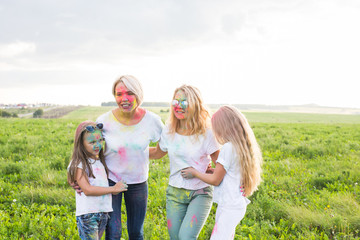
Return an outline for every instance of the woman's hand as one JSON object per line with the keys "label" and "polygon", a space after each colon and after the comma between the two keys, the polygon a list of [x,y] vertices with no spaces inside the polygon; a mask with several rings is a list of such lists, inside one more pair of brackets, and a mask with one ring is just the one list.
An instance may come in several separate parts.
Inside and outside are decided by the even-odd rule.
{"label": "woman's hand", "polygon": [[120,193],[121,192],[127,191],[128,185],[124,182],[126,181],[120,181],[116,183],[113,187],[114,191],[113,190],[112,194],[116,195]]}
{"label": "woman's hand", "polygon": [[181,176],[186,179],[192,179],[192,178],[196,177],[197,170],[196,170],[192,167],[187,167],[189,168],[182,169],[181,172]]}

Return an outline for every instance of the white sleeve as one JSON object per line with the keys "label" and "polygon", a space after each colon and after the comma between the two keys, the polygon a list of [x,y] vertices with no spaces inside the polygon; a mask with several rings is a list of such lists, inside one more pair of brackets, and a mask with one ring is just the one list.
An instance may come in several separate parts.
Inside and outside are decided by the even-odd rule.
{"label": "white sleeve", "polygon": [[168,152],[168,128],[169,127],[165,126],[162,131],[160,139],[159,144],[160,149],[164,152]]}
{"label": "white sleeve", "polygon": [[232,149],[230,144],[226,143],[222,148],[220,151],[217,161],[217,163],[218,163],[222,164],[225,170],[228,171],[230,167],[231,163]]}
{"label": "white sleeve", "polygon": [[206,149],[206,154],[210,155],[211,154],[215,152],[220,149],[219,145],[216,140],[211,129],[208,129],[206,133],[205,145]]}
{"label": "white sleeve", "polygon": [[79,162],[78,166],[76,167],[82,169],[83,169],[82,162]]}
{"label": "white sleeve", "polygon": [[104,115],[106,114],[103,114],[101,115],[97,118],[95,122],[98,123],[103,123],[104,119]]}
{"label": "white sleeve", "polygon": [[158,115],[154,114],[154,119],[152,129],[153,127],[153,135],[151,141],[154,142],[158,142],[161,136],[164,126],[165,125],[162,123],[161,119]]}
{"label": "white sleeve", "polygon": [[106,121],[108,121],[109,117],[106,116],[109,116],[109,112],[108,112],[106,113],[105,113],[101,115],[97,118],[95,122],[98,123],[102,123],[104,125],[103,130],[103,132],[106,124]]}

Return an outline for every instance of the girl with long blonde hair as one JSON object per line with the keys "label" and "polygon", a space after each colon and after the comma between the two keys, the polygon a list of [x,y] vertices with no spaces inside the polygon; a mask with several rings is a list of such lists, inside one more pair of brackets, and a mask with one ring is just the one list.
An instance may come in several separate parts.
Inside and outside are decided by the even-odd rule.
{"label": "girl with long blonde hair", "polygon": [[215,220],[215,225],[212,234],[211,239],[234,239],[235,229],[238,224],[245,215],[247,205],[250,201],[246,197],[251,196],[261,182],[261,173],[262,155],[254,134],[245,116],[234,107],[230,106],[223,106],[213,115],[211,121],[213,130],[219,143],[223,145],[218,158],[216,164],[213,174],[202,173],[193,168],[188,168],[181,171],[182,176],[186,179],[198,178],[207,183],[216,186],[214,192],[214,202],[218,203]]}
{"label": "girl with long blonde hair", "polygon": [[162,158],[167,152],[170,160],[170,171],[169,184],[166,191],[166,206],[168,231],[171,239],[184,239],[188,240],[197,239],[202,227],[205,223],[212,206],[212,201],[213,187],[199,179],[184,179],[181,175],[181,170],[190,167],[192,167],[202,173],[206,173],[211,159],[215,162],[219,152],[219,147],[210,127],[210,115],[206,107],[203,102],[200,92],[197,88],[189,85],[183,85],[175,90],[172,101],[171,112],[169,119],[161,135],[160,141],[156,148],[150,148],[150,158],[155,159]]}

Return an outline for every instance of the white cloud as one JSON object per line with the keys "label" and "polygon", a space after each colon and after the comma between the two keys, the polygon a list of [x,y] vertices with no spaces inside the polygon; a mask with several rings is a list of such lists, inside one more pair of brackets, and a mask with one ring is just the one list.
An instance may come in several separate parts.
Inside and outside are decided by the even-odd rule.
{"label": "white cloud", "polygon": [[[60,89],[74,83],[73,89],[82,89],[78,86],[105,84],[105,94],[98,94],[98,102],[104,101],[113,80],[120,74],[133,74],[143,82],[147,101],[168,101],[175,87],[183,83],[193,84],[200,88],[207,102],[290,104],[300,104],[313,103],[347,105],[354,104],[355,84],[360,77],[358,69],[360,62],[360,33],[357,29],[360,21],[360,10],[358,1],[322,0],[317,1],[305,0],[240,1],[236,0],[212,1],[208,0],[160,1],[108,1],[101,3],[84,1],[49,3],[41,1],[23,2],[20,6],[16,0],[0,4],[0,27],[4,33],[0,37],[0,84],[3,89],[16,92],[15,87],[23,89],[34,88],[44,89],[44,98],[49,99],[56,94],[49,94],[53,88]],[[56,99],[65,101],[60,93]],[[336,94],[338,101],[333,100]],[[0,101],[5,101],[2,95]]]}
{"label": "white cloud", "polygon": [[24,54],[35,53],[36,49],[36,47],[35,43],[17,41],[12,43],[6,44],[0,44],[0,57],[6,57],[8,58],[20,56]]}

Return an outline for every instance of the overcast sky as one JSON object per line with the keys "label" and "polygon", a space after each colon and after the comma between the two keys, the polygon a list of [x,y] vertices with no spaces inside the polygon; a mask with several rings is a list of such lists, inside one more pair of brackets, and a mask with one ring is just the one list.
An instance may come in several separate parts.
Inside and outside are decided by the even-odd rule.
{"label": "overcast sky", "polygon": [[185,83],[199,87],[206,103],[267,104],[271,105],[316,104],[327,106],[352,107],[360,108],[359,86],[360,80],[360,0],[354,0],[202,0],[111,0],[101,1],[87,0],[63,1],[41,0],[0,0],[0,103],[39,103],[100,105],[101,102],[112,101],[111,88],[113,81],[122,74],[132,74],[142,82],[146,101],[170,101],[175,88]]}

